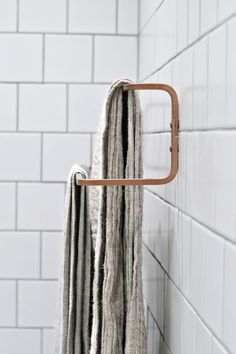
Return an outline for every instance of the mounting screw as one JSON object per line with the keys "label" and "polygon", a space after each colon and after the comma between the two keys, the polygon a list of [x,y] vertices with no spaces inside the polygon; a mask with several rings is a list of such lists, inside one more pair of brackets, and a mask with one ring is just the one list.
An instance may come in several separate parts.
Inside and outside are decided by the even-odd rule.
{"label": "mounting screw", "polygon": [[169,147],[170,152],[172,152],[173,148],[172,150],[172,146]]}

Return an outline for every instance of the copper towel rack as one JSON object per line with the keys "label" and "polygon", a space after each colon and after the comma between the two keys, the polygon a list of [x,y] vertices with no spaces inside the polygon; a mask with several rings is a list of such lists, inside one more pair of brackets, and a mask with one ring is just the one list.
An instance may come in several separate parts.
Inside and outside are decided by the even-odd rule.
{"label": "copper towel rack", "polygon": [[170,95],[171,101],[172,111],[170,127],[171,129],[171,144],[170,148],[171,158],[171,165],[169,174],[167,177],[159,179],[100,179],[83,179],[80,174],[76,174],[76,181],[77,185],[90,186],[107,186],[140,185],[159,185],[166,184],[173,180],[177,174],[178,168],[178,151],[179,153],[178,138],[179,123],[178,112],[178,100],[177,95],[174,89],[170,86],[165,84],[153,83],[136,83],[132,84],[126,84],[122,87],[124,91],[133,90],[161,90],[166,91]]}

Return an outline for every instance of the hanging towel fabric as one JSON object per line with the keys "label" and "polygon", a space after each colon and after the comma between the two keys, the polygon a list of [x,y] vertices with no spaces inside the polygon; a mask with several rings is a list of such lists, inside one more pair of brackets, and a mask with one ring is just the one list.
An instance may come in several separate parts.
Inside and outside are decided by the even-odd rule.
{"label": "hanging towel fabric", "polygon": [[88,354],[90,347],[91,317],[91,291],[92,258],[91,237],[88,206],[88,191],[86,187],[76,185],[75,174],[80,173],[83,178],[88,178],[88,174],[86,170],[79,166],[74,166],[71,170],[67,184],[65,210],[64,236],[63,259],[60,282],[60,296],[58,316],[58,321],[56,337],[56,354]]}
{"label": "hanging towel fabric", "polygon": [[[90,354],[147,354],[146,332],[144,317],[142,281],[141,267],[142,263],[142,248],[141,235],[142,221],[143,189],[139,186],[110,186],[105,187],[90,187],[90,211],[92,234],[95,245],[95,262],[93,290],[93,316],[91,346]],[[120,80],[111,85],[105,104],[97,138],[92,167],[92,178],[142,178],[142,121],[138,96],[135,91],[124,92],[122,88],[130,80]]]}

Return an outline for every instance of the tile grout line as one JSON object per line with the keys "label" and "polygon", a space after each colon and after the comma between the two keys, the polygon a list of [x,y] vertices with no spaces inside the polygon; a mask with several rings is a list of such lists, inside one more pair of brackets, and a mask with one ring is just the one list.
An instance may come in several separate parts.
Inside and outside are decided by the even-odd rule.
{"label": "tile grout line", "polygon": [[42,83],[46,82],[45,81],[45,48],[46,36],[44,33],[42,36]]}
{"label": "tile grout line", "polygon": [[[19,17],[20,7],[20,0],[17,0],[16,7],[16,31],[18,34],[19,30],[19,19],[20,15]],[[1,32],[2,34],[2,31]]]}
{"label": "tile grout line", "polygon": [[53,35],[62,36],[66,35],[75,36],[79,36],[83,37],[85,36],[89,36],[89,37],[93,35],[97,37],[101,36],[102,37],[118,37],[116,36],[125,37],[137,37],[137,34],[129,33],[124,33],[104,32],[95,32],[97,33],[91,32],[75,32],[71,31],[67,33],[68,32],[62,31],[55,32],[51,31],[44,32],[36,31],[0,31],[0,35],[14,35],[18,34],[23,35],[33,35],[37,36],[44,35]]}
{"label": "tile grout line", "polygon": [[66,0],[66,33],[69,33],[69,0]]}
{"label": "tile grout line", "polygon": [[95,82],[95,37],[96,36],[92,35],[92,48],[91,63],[91,83],[94,84]]}
{"label": "tile grout line", "polygon": [[115,33],[117,36],[118,32],[118,28],[119,14],[119,0],[116,0],[115,7],[116,7],[115,12]]}
{"label": "tile grout line", "polygon": [[40,353],[43,354],[43,328],[40,328]]}

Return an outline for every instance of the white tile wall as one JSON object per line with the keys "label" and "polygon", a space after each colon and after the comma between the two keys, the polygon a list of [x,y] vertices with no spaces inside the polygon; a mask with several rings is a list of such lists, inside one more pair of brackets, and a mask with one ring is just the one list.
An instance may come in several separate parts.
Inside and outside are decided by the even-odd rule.
{"label": "white tile wall", "polygon": [[116,20],[115,22],[116,14],[116,4],[115,0],[100,0],[99,2],[95,2],[92,0],[82,1],[84,0],[69,0],[69,32],[102,33],[115,33],[116,29]]}
{"label": "white tile wall", "polygon": [[[96,1],[68,0],[0,0],[0,291],[0,354],[52,354],[55,340],[54,336],[55,308],[58,296],[57,286],[61,257],[65,188],[65,183],[71,167],[75,163],[90,165],[92,152],[91,150],[106,93],[111,82],[123,76],[137,81],[138,21],[139,0],[108,0]],[[160,300],[157,304],[156,312],[163,327],[163,306]],[[158,269],[158,273],[163,279],[163,270]]]}
{"label": "white tile wall", "polygon": [[16,323],[16,283],[13,281],[0,281],[0,311],[1,315],[0,320],[0,324],[1,326],[14,327]]}
{"label": "white tile wall", "polygon": [[16,216],[16,185],[13,183],[3,183],[1,184],[0,185],[0,228],[3,229],[13,229],[15,228]]}
{"label": "white tile wall", "polygon": [[14,133],[5,133],[0,135],[0,163],[1,167],[0,172],[0,180],[40,180],[40,156],[41,152],[40,143],[40,136],[37,134],[28,135],[23,133],[22,134]]}
{"label": "white tile wall", "polygon": [[[153,353],[153,343],[159,343],[155,353],[162,354],[169,351],[173,354],[231,354],[236,353],[235,329],[236,323],[236,284],[235,280],[236,260],[235,238],[236,234],[236,192],[235,187],[236,173],[234,160],[236,111],[235,107],[236,63],[235,41],[236,37],[236,8],[235,1],[212,0],[174,0],[154,1],[140,0],[139,52],[139,80],[147,82],[160,82],[172,85],[178,94],[180,114],[180,136],[179,171],[176,179],[167,186],[146,187],[144,197],[144,211],[143,240],[145,247],[143,269],[144,275],[158,285],[154,288],[145,286],[145,304],[148,315],[148,323],[149,353]],[[145,92],[141,93],[144,121],[144,165],[145,175],[158,178],[168,164],[167,137],[168,137],[170,109],[167,100],[158,93]],[[164,271],[165,293],[165,303],[163,340],[160,340],[159,316],[156,310],[162,305],[162,299],[157,295],[162,286],[158,283],[157,264]],[[155,327],[153,323],[158,323],[158,331]]]}
{"label": "white tile wall", "polygon": [[87,82],[91,81],[92,71],[92,36],[72,35],[46,35],[45,44],[45,77],[46,81],[67,82],[77,82],[81,81]]}
{"label": "white tile wall", "polygon": [[17,97],[17,90],[16,85],[12,84],[0,84],[0,99],[1,103],[0,108],[0,129],[4,131],[13,131],[16,129],[17,121],[17,111],[16,107]]}
{"label": "white tile wall", "polygon": [[103,106],[103,101],[106,94],[108,90],[108,85],[103,85],[93,84],[95,85],[88,84],[83,85],[70,85],[69,90],[69,131],[78,132],[96,132],[101,113]]}
{"label": "white tile wall", "polygon": [[66,131],[66,86],[64,85],[26,84],[28,85],[20,85],[19,94],[19,129],[23,131]]}
{"label": "white tile wall", "polygon": [[18,187],[18,228],[21,230],[61,230],[63,225],[64,187],[62,184],[50,183],[21,183]]}
{"label": "white tile wall", "polygon": [[30,35],[26,36],[22,34],[0,34],[0,46],[1,50],[0,61],[0,81],[9,81],[13,82],[26,81],[32,82],[33,81],[40,81],[42,76],[42,52],[43,48],[42,37],[41,35]]}
{"label": "white tile wall", "polygon": [[40,245],[38,232],[12,232],[2,231],[0,234],[0,245],[1,243],[0,252],[0,278],[18,279],[27,278],[38,278],[40,270],[40,251],[39,247]]}
{"label": "white tile wall", "polygon": [[[99,82],[104,81],[110,82],[121,77],[128,77],[133,80],[135,80],[137,72],[137,62],[136,58],[137,48],[137,38],[133,36],[115,36],[96,36],[95,41],[95,56],[94,73],[95,81]],[[112,62],[112,65],[109,64]]]}
{"label": "white tile wall", "polygon": [[32,354],[32,347],[35,354],[40,354],[40,329],[0,329],[0,349],[1,353],[14,354]]}
{"label": "white tile wall", "polygon": [[83,165],[88,166],[90,162],[90,136],[87,134],[73,134],[72,136],[63,134],[48,134],[44,136],[43,153],[43,180],[60,181],[66,181],[70,170],[72,165],[79,163]]}
{"label": "white tile wall", "polygon": [[0,3],[0,31],[15,31],[17,26],[17,0],[12,0],[4,1],[6,0],[1,0]]}
{"label": "white tile wall", "polygon": [[29,1],[27,0],[21,0],[19,10],[19,27],[20,31],[39,32],[61,32],[65,31],[66,27],[66,19],[65,15],[66,9],[66,0],[40,0],[42,1],[34,0]]}
{"label": "white tile wall", "polygon": [[[235,2],[219,0],[153,0],[111,1],[103,0],[98,4],[76,0],[34,0],[26,4],[26,0],[0,0],[0,181],[0,285],[1,289],[0,308],[3,314],[0,323],[0,352],[10,354],[33,354],[52,354],[54,310],[59,263],[60,241],[63,219],[65,180],[73,161],[90,163],[92,142],[105,93],[110,82],[122,76],[135,80],[139,70],[139,80],[172,84],[177,91],[180,103],[180,169],[177,179],[168,186],[153,187],[145,191],[144,224],[144,274],[152,281],[145,285],[145,302],[147,307],[149,354],[217,354],[236,353],[236,346],[234,330],[236,324],[235,245],[235,167],[234,159],[235,97]],[[142,96],[145,125],[145,172],[152,177],[165,172],[168,167],[169,125],[170,107],[166,95],[149,92]],[[7,305],[11,311],[4,312]]]}
{"label": "white tile wall", "polygon": [[60,268],[62,252],[62,237],[63,237],[62,233],[50,232],[43,232],[42,237],[42,277],[45,279],[58,279],[59,277]]}
{"label": "white tile wall", "polygon": [[30,281],[20,281],[19,284],[19,325],[23,327],[53,327],[55,323],[56,313],[56,303],[57,293],[58,289],[57,282],[53,281],[36,281],[38,282]]}
{"label": "white tile wall", "polygon": [[[73,163],[91,165],[91,150],[106,93],[111,82],[122,76],[136,80],[137,68],[138,15],[139,0],[102,0],[98,2],[77,0],[0,0],[0,354],[52,354],[55,340],[54,335],[55,306],[58,298],[57,283],[61,260],[63,218],[64,210],[65,182]],[[163,326],[163,307],[158,304],[157,313]],[[163,271],[159,268],[158,275],[163,279]],[[158,294],[163,291],[158,288]]]}
{"label": "white tile wall", "polygon": [[49,354],[53,353],[54,348],[55,344],[55,340],[54,331],[51,329],[44,329],[43,332],[43,354]]}

